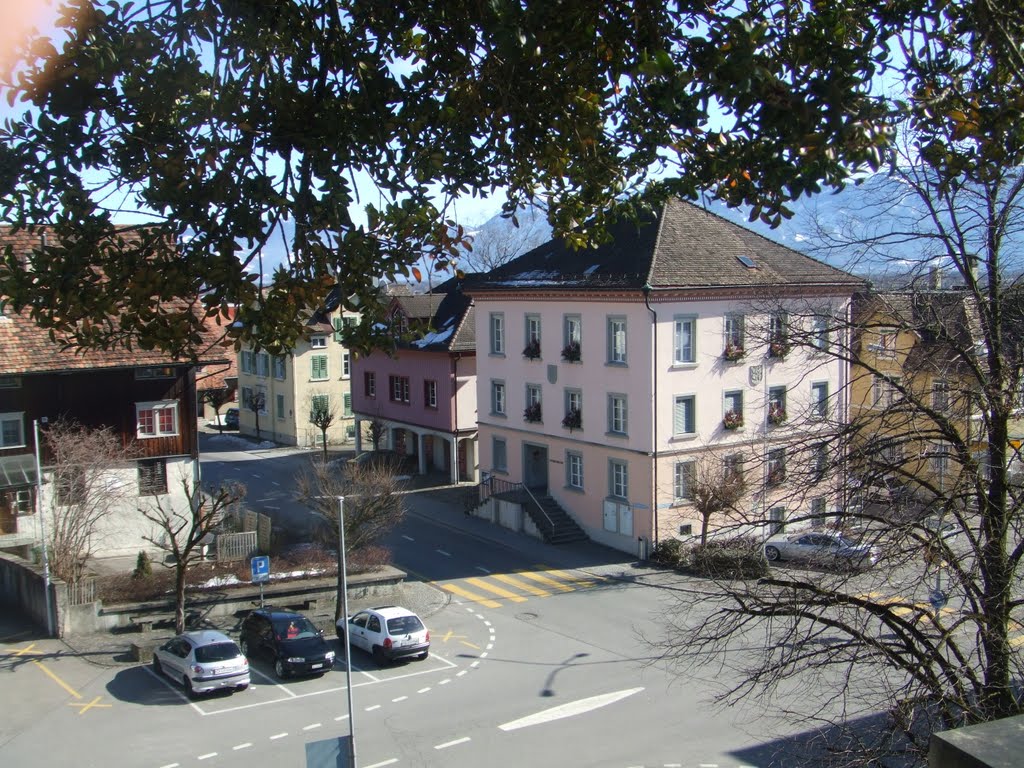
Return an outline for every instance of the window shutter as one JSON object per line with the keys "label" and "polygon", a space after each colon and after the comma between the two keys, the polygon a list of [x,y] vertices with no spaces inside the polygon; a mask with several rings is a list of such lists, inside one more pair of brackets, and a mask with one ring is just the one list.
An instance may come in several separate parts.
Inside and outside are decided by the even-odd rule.
{"label": "window shutter", "polygon": [[333,337],[335,342],[342,342],[342,332],[343,322],[341,318],[335,317],[333,320],[334,333]]}

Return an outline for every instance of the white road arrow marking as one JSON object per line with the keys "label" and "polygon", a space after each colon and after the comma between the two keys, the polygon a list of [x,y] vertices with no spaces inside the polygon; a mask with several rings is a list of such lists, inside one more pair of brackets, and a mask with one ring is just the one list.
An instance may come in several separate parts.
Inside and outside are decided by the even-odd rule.
{"label": "white road arrow marking", "polygon": [[540,724],[582,714],[614,703],[645,690],[641,687],[609,693],[578,700],[554,707],[499,726],[501,730],[508,731]]}

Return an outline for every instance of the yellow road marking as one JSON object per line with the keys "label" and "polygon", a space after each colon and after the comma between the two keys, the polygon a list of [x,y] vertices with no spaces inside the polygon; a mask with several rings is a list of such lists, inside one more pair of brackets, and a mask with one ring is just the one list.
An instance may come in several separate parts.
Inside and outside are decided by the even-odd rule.
{"label": "yellow road marking", "polygon": [[492,574],[492,578],[496,579],[524,591],[539,597],[545,597],[550,596],[550,592],[538,588],[526,583],[506,574]]}
{"label": "yellow road marking", "polygon": [[517,574],[522,577],[541,583],[551,588],[556,589],[562,592],[569,592],[573,591],[575,587],[569,586],[546,576],[541,573],[522,571],[518,571]]}
{"label": "yellow road marking", "polygon": [[500,608],[502,604],[496,601],[476,594],[453,584],[442,584],[442,588],[460,597],[480,604],[490,608]]}
{"label": "yellow road marking", "polygon": [[1009,644],[1013,647],[1018,647],[1024,643],[1024,636],[1019,635],[1014,637],[1009,640]]}
{"label": "yellow road marking", "polygon": [[18,657],[26,655],[42,655],[44,652],[34,650],[35,646],[35,642],[21,649],[9,649],[8,653],[14,657]]}
{"label": "yellow road marking", "polygon": [[66,690],[71,695],[78,699],[82,698],[81,694],[80,694],[49,669],[41,662],[33,661],[33,664],[39,668],[48,676]]}
{"label": "yellow road marking", "polygon": [[514,602],[524,602],[528,599],[497,586],[491,584],[479,578],[467,578],[466,582],[479,589],[487,591]]}
{"label": "yellow road marking", "polygon": [[111,704],[100,704],[101,698],[103,697],[98,696],[88,703],[82,702],[68,702],[69,706],[75,706],[80,707],[78,714],[80,715],[92,708],[110,708]]}
{"label": "yellow road marking", "polygon": [[588,575],[584,580],[562,570],[546,568],[543,564],[539,564],[534,567],[540,569],[539,573],[555,577],[574,584],[578,587],[589,587],[594,586],[597,581],[603,581],[602,577],[592,576]]}

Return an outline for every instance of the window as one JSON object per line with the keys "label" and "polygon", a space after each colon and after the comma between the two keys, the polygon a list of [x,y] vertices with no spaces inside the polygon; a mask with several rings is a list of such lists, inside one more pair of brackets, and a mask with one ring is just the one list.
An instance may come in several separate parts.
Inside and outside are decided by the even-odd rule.
{"label": "window", "polygon": [[730,314],[725,316],[724,321],[724,346],[727,354],[730,349],[740,353],[745,349],[744,316],[741,314]]}
{"label": "window", "polygon": [[350,392],[343,393],[343,417],[350,418],[353,416],[352,405],[352,396]]}
{"label": "window", "polygon": [[883,464],[889,469],[897,466],[902,463],[904,454],[903,445],[898,442],[896,438],[885,439],[878,448],[878,454]]}
{"label": "window", "polygon": [[277,394],[275,403],[276,409],[276,418],[280,420],[285,419],[285,398],[283,394]]}
{"label": "window", "polygon": [[769,332],[768,336],[769,348],[769,357],[778,358],[783,358],[789,350],[789,341],[788,320],[787,315],[783,312],[776,312],[769,316]]}
{"label": "window", "polygon": [[326,380],[328,377],[328,359],[327,355],[315,355],[311,357],[311,371],[310,378],[313,380]]}
{"label": "window", "polygon": [[880,357],[893,357],[895,354],[896,330],[892,328],[882,328],[875,331],[876,341],[868,345],[868,349]]}
{"label": "window", "polygon": [[769,509],[769,529],[770,535],[775,535],[784,532],[785,528],[786,514],[785,507],[780,506]]}
{"label": "window", "polygon": [[613,317],[608,319],[607,327],[608,341],[608,361],[610,364],[625,365],[627,361],[626,332],[626,318]]}
{"label": "window", "polygon": [[275,356],[273,359],[273,364],[274,378],[283,382],[286,378],[286,356]]}
{"label": "window", "polygon": [[776,387],[770,387],[768,391],[768,409],[767,418],[769,423],[773,425],[778,425],[783,423],[786,419],[786,386],[778,386]]}
{"label": "window", "polygon": [[696,434],[695,421],[695,395],[678,395],[674,397],[673,406],[673,436],[677,437]]}
{"label": "window", "polygon": [[35,509],[34,488],[18,489],[14,494],[13,507],[17,514],[22,515],[29,515],[34,513]]}
{"label": "window", "polygon": [[738,452],[724,457],[723,462],[723,479],[728,482],[743,482],[745,477],[744,456]]}
{"label": "window", "polygon": [[817,350],[821,352],[828,352],[830,345],[830,340],[829,319],[827,315],[823,314],[816,314],[812,321],[811,345]]}
{"label": "window", "polygon": [[609,493],[611,497],[621,499],[628,499],[628,466],[626,462],[614,459],[609,459]]}
{"label": "window", "polygon": [[627,401],[625,395],[617,394],[610,394],[608,397],[608,432],[615,434],[623,435],[627,434]]}
{"label": "window", "polygon": [[696,465],[694,460],[675,462],[674,473],[674,498],[678,501],[691,500],[694,486]]}
{"label": "window", "polygon": [[744,425],[743,406],[743,392],[740,390],[725,392],[723,398],[723,422],[725,427],[729,429],[735,429],[740,428]]}
{"label": "window", "polygon": [[565,415],[562,423],[564,427],[571,429],[582,429],[582,394],[580,390],[574,389],[567,389],[565,392]]}
{"label": "window", "polygon": [[165,459],[153,459],[138,461],[138,494],[141,496],[167,494],[167,484],[166,463]]}
{"label": "window", "polygon": [[929,460],[931,473],[939,479],[940,491],[943,490],[941,486],[945,478],[948,474],[950,461],[950,451],[949,447],[946,443],[941,442],[931,445]]}
{"label": "window", "polygon": [[492,445],[493,453],[493,468],[495,471],[506,472],[508,468],[507,463],[507,446],[505,438],[494,437]]}
{"label": "window", "polygon": [[152,379],[175,378],[175,368],[168,366],[164,367],[148,367],[135,369],[135,378],[138,380]]}
{"label": "window", "polygon": [[437,382],[434,380],[424,380],[424,405],[428,408],[435,409],[438,407],[437,398]]}
{"label": "window", "polygon": [[349,350],[343,348],[341,355],[342,379],[349,379],[351,375],[351,354]]}
{"label": "window", "polygon": [[581,359],[581,319],[579,315],[566,315],[564,318],[564,332],[562,358],[567,361],[572,362],[579,362]]}
{"label": "window", "polygon": [[490,338],[490,353],[497,355],[505,355],[504,315],[500,313],[492,313],[489,320]]}
{"label": "window", "polygon": [[813,482],[818,482],[825,478],[828,468],[828,445],[825,443],[820,443],[811,447],[811,477]]}
{"label": "window", "polygon": [[364,390],[367,397],[372,399],[376,397],[376,381],[375,372],[368,371],[364,373]]}
{"label": "window", "polygon": [[525,400],[524,419],[529,422],[539,422],[542,420],[541,389],[539,385],[527,384],[525,391]]}
{"label": "window", "polygon": [[254,370],[253,356],[253,352],[249,350],[242,350],[240,357],[240,365],[242,373],[248,374],[252,374]]}
{"label": "window", "polygon": [[939,413],[945,413],[949,406],[949,386],[948,382],[941,380],[935,380],[932,385],[932,408]]}
{"label": "window", "polygon": [[270,361],[268,353],[258,353],[256,356],[256,360],[257,366],[256,375],[262,377],[268,377],[270,374]]}
{"label": "window", "polygon": [[13,388],[21,388],[21,377],[12,375],[0,375],[0,389]]}
{"label": "window", "polygon": [[393,375],[389,377],[390,400],[394,402],[409,403],[410,399],[410,389],[409,378],[405,376],[395,376]]}
{"label": "window", "polygon": [[696,335],[696,318],[676,316],[674,320],[674,342],[673,363],[678,364],[694,363],[696,359],[695,351]]}
{"label": "window", "polygon": [[539,315],[525,315],[525,343],[523,354],[527,359],[539,359],[541,355],[541,321]]}
{"label": "window", "polygon": [[325,349],[327,346],[327,337],[324,335],[315,335],[310,338],[310,347],[313,349]]}
{"label": "window", "polygon": [[23,428],[23,412],[17,413],[0,413],[0,448],[5,448],[22,447],[26,444]]}
{"label": "window", "polygon": [[829,394],[827,382],[820,382],[811,384],[811,402],[810,415],[813,420],[823,420],[827,418],[828,414],[828,400]]}
{"label": "window", "polygon": [[811,515],[811,525],[823,525],[827,522],[826,518],[827,512],[827,503],[825,497],[816,497],[811,500],[811,505],[810,509]]}
{"label": "window", "polygon": [[576,452],[568,451],[566,454],[566,480],[567,486],[573,489],[579,490],[583,490],[583,459],[582,454]]}
{"label": "window", "polygon": [[136,403],[137,421],[137,437],[142,438],[148,438],[166,436],[173,436],[178,434],[178,424],[177,413],[178,403],[174,401],[158,401],[160,402]]}
{"label": "window", "polygon": [[784,447],[770,450],[768,454],[767,477],[767,481],[769,485],[777,485],[785,480],[786,472],[786,455]]}
{"label": "window", "polygon": [[503,381],[491,381],[491,413],[495,415],[506,415],[505,385]]}
{"label": "window", "polygon": [[878,374],[875,374],[873,379],[872,394],[872,405],[876,408],[885,408],[893,405],[899,401],[902,396],[899,389],[901,379],[897,377],[889,377]]}

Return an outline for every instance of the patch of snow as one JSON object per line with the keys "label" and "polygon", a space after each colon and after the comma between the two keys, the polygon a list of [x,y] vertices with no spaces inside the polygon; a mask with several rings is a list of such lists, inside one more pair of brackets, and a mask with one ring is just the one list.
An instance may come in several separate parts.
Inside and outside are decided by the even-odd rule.
{"label": "patch of snow", "polygon": [[448,328],[447,330],[436,332],[432,332],[417,340],[412,342],[412,346],[423,347],[432,344],[444,342],[452,336],[454,332],[454,328]]}
{"label": "patch of snow", "polygon": [[589,276],[598,269],[600,268],[600,264],[596,264],[589,267],[584,271],[584,275]]}

